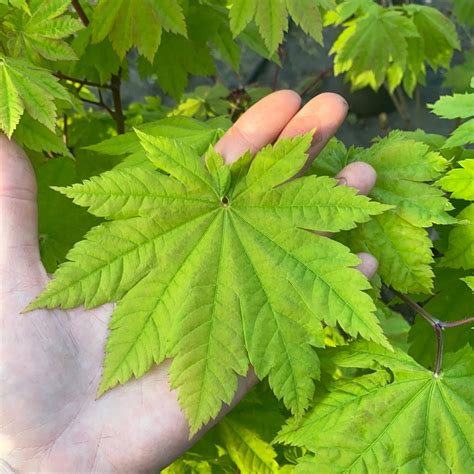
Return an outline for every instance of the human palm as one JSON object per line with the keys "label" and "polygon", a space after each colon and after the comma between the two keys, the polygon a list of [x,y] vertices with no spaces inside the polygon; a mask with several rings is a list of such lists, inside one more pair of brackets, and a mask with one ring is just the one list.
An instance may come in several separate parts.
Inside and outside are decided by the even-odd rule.
{"label": "human palm", "polygon": [[[0,306],[1,310],[0,373],[0,459],[5,469],[11,468],[23,472],[148,472],[164,467],[191,445],[186,420],[178,405],[176,393],[168,388],[168,361],[154,368],[143,377],[116,388],[96,401],[95,396],[100,376],[108,323],[113,308],[111,304],[87,311],[82,308],[71,310],[40,310],[25,314],[20,313],[46,285],[48,277],[40,261],[37,236],[36,184],[33,171],[22,151],[5,137],[0,135]],[[229,164],[249,148],[253,152],[282,136],[296,135],[317,128],[310,155],[314,157],[335,132],[345,117],[348,108],[342,98],[334,94],[321,94],[300,110],[300,99],[293,91],[278,91],[262,100],[241,117],[216,146]],[[365,163],[353,163],[340,172],[341,182],[358,188],[360,192],[367,193],[374,184],[375,172]],[[362,255],[361,271],[370,276],[377,265],[372,256]],[[256,380],[250,375],[241,379],[235,401],[239,400]],[[222,415],[230,408],[225,406]]]}

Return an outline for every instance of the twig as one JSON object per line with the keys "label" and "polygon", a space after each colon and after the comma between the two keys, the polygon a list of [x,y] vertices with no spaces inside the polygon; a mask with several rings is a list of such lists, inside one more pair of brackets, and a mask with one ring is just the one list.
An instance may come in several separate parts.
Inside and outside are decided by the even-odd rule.
{"label": "twig", "polygon": [[63,141],[66,147],[68,147],[68,118],[66,114],[64,112],[63,117]]}
{"label": "twig", "polygon": [[102,84],[84,79],[79,79],[72,77],[66,75],[60,72],[53,73],[57,78],[70,81],[73,82],[83,85],[99,88],[110,88],[112,87],[108,84]]}
{"label": "twig", "polygon": [[407,114],[406,107],[404,107],[404,101],[400,95],[398,88],[395,89],[395,93],[392,93],[387,83],[384,83],[384,86],[390,97],[399,115],[405,123],[405,126],[410,129],[413,128],[409,117]]}
{"label": "twig", "polygon": [[443,327],[446,328],[458,327],[459,326],[471,323],[474,323],[474,316],[471,316],[464,319],[450,322],[443,322]]}
{"label": "twig", "polygon": [[119,69],[119,75],[113,75],[111,79],[111,86],[113,98],[115,113],[115,118],[117,129],[117,133],[121,134],[125,133],[125,120],[122,107],[121,98],[121,69]]}
{"label": "twig", "polygon": [[305,95],[322,80],[330,76],[332,72],[332,67],[330,67],[319,72],[313,80],[300,92],[300,96],[304,96]]}
{"label": "twig", "polygon": [[433,316],[409,297],[393,289],[391,290],[410,307],[430,324],[434,331],[437,338],[437,350],[434,370],[433,370],[435,377],[438,377],[441,371],[443,351],[443,330],[446,328],[456,327],[470,323],[474,323],[474,316],[460,320],[449,322],[439,320]]}
{"label": "twig", "polygon": [[89,20],[85,12],[80,4],[79,0],[72,0],[71,3],[73,7],[76,11],[80,19],[85,26],[89,26]]}

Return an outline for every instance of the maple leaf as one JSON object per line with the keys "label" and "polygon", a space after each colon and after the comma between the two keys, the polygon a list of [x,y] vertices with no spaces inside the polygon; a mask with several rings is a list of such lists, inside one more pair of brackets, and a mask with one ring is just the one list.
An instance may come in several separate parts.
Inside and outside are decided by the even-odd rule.
{"label": "maple leaf", "polygon": [[401,351],[390,353],[372,344],[356,344],[335,352],[333,362],[343,367],[357,367],[371,369],[376,372],[349,380],[332,383],[328,393],[320,394],[315,401],[315,405],[302,421],[290,420],[277,437],[277,441],[306,448],[315,455],[304,457],[301,465],[295,468],[294,473],[317,472],[397,472],[402,467],[405,472],[469,472],[472,465],[472,452],[474,445],[469,408],[472,404],[472,386],[474,374],[473,351],[467,347],[457,352],[446,355],[442,375],[438,378]]}
{"label": "maple leaf", "polygon": [[69,93],[59,84],[57,79],[46,70],[32,65],[22,60],[4,57],[0,54],[0,124],[5,133],[10,137],[18,124],[25,109],[31,117],[44,125],[51,130],[55,130],[56,110],[55,98],[70,103]]}
{"label": "maple leaf", "polygon": [[284,34],[288,29],[288,15],[290,15],[294,22],[317,42],[322,43],[322,21],[320,8],[327,9],[334,8],[336,3],[332,0],[234,0],[229,6],[230,28],[234,37],[238,36],[253,19],[257,27],[270,56],[274,53],[283,40]]}
{"label": "maple leaf", "polygon": [[121,60],[129,49],[136,45],[139,52],[152,62],[161,41],[162,31],[173,32],[187,37],[186,24],[182,8],[177,0],[160,0],[159,2],[147,0],[100,0],[94,11],[92,23],[92,38],[94,42],[100,42],[108,37]]}
{"label": "maple leaf", "polygon": [[229,455],[241,472],[252,472],[266,474],[276,473],[279,471],[277,463],[275,459],[277,454],[272,446],[260,438],[255,431],[245,426],[236,419],[224,419],[219,424],[219,432],[223,443]]}
{"label": "maple leaf", "polygon": [[468,118],[473,116],[474,112],[474,93],[466,93],[462,94],[454,94],[451,96],[443,96],[436,102],[429,106],[435,114],[443,118],[449,119],[462,118]]}
{"label": "maple leaf", "polygon": [[5,18],[4,24],[7,36],[7,43],[9,54],[15,57],[25,56],[34,63],[41,63],[41,58],[54,61],[61,60],[73,60],[78,58],[73,50],[64,39],[84,28],[79,20],[64,14],[70,5],[70,0],[31,0],[28,5],[28,10],[15,10]]}
{"label": "maple leaf", "polygon": [[444,255],[440,260],[440,265],[452,268],[474,269],[474,204],[470,204],[458,214],[457,218],[461,221],[461,224],[452,229],[449,234],[448,248]]}
{"label": "maple leaf", "polygon": [[430,264],[434,262],[431,251],[432,243],[425,228],[437,224],[454,224],[459,221],[446,212],[454,209],[442,191],[429,183],[440,176],[448,164],[447,160],[438,153],[430,150],[429,146],[401,132],[394,132],[365,150],[359,149],[346,150],[343,144],[334,140],[323,151],[311,167],[318,174],[335,175],[347,164],[354,161],[366,161],[377,171],[377,182],[369,195],[382,202],[396,206],[392,210],[374,218],[349,233],[346,240],[354,251],[368,251],[377,257],[379,264],[379,271],[385,283],[402,292],[430,292],[432,286],[433,274]]}
{"label": "maple leaf", "polygon": [[453,169],[440,179],[436,183],[445,190],[452,193],[451,195],[453,198],[469,200],[474,200],[474,159],[460,160],[458,163],[461,167]]}
{"label": "maple leaf", "polygon": [[[380,7],[374,5],[362,16],[348,22],[347,27],[339,36],[334,43],[330,53],[335,53],[334,66],[335,75],[345,73],[355,89],[368,86],[376,90],[383,84],[389,67],[397,67],[403,72],[406,67],[408,56],[408,39],[420,37],[414,24],[400,12]],[[384,44],[385,48],[380,48],[380,44]],[[396,81],[391,86],[396,86]]]}
{"label": "maple leaf", "polygon": [[245,374],[251,362],[259,379],[267,376],[274,393],[297,415],[301,415],[312,397],[319,364],[312,346],[322,340],[322,320],[332,326],[338,324],[350,335],[363,337],[388,345],[374,314],[375,307],[370,296],[362,291],[370,287],[364,276],[353,268],[360,261],[344,245],[306,230],[333,231],[350,228],[389,208],[357,194],[355,189],[337,186],[336,180],[328,177],[303,177],[279,186],[295,176],[306,162],[312,134],[279,141],[276,145],[263,148],[252,161],[249,152],[229,167],[211,147],[206,154],[204,166],[198,153],[183,143],[137,131],[148,159],[154,166],[121,167],[79,184],[58,189],[95,215],[113,219],[94,228],[71,250],[47,288],[28,308],[69,308],[84,304],[87,309],[113,300],[118,302],[111,320],[102,380],[99,394],[119,383],[144,374],[154,362],[158,364],[166,357],[173,357],[170,373],[171,386],[179,389],[179,400],[188,418],[192,433],[218,413],[222,404],[231,402],[237,387],[237,376]]}

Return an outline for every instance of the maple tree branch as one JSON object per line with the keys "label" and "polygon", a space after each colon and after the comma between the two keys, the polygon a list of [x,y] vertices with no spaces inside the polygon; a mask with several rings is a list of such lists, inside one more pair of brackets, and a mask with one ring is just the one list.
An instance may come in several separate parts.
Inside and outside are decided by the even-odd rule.
{"label": "maple tree branch", "polygon": [[82,23],[86,26],[88,26],[90,22],[85,12],[80,4],[79,0],[71,0],[71,3],[73,7],[78,15]]}
{"label": "maple tree branch", "polygon": [[72,77],[71,77],[60,72],[55,72],[54,76],[60,79],[66,80],[77,83],[83,85],[99,88],[106,88],[110,89],[112,87],[108,84],[102,84],[84,79],[79,79]]}
{"label": "maple tree branch", "polygon": [[443,321],[434,317],[421,306],[406,295],[397,291],[392,288],[391,290],[411,308],[426,320],[434,330],[437,340],[437,350],[435,362],[435,366],[433,371],[435,376],[438,377],[441,371],[443,351],[443,330],[447,328],[457,327],[465,324],[474,323],[474,316],[455,321]]}
{"label": "maple tree branch", "polygon": [[471,316],[464,319],[459,320],[450,322],[442,322],[443,327],[446,328],[458,327],[459,326],[471,323],[474,323],[474,316]]}

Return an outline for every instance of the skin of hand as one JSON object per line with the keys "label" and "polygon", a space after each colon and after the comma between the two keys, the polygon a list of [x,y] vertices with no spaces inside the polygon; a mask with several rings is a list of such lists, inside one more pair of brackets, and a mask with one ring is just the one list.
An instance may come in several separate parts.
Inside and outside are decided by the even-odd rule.
{"label": "skin of hand", "polygon": [[[110,473],[115,472],[131,473],[156,472],[187,450],[213,423],[205,427],[193,440],[189,440],[186,420],[178,405],[176,392],[170,390],[168,383],[169,361],[155,367],[143,377],[111,390],[97,401],[95,396],[100,376],[108,324],[113,308],[112,303],[86,312],[82,307],[72,310],[39,310],[25,314],[20,313],[46,285],[48,277],[41,263],[38,245],[36,187],[34,172],[22,150],[4,136],[0,136],[0,472],[10,472]],[[301,99],[294,91],[282,90],[273,93],[258,102],[242,116],[215,146],[229,164],[249,148],[253,153],[282,137],[289,137],[316,129],[309,157],[314,158],[334,134],[346,116],[347,104],[341,96],[326,92],[314,98],[301,109]],[[368,164],[357,162],[347,166],[337,175],[341,183],[359,189],[360,193],[367,194],[375,183],[376,173]],[[361,254],[360,270],[370,279],[378,265],[375,258],[367,254]],[[239,401],[256,380],[250,369],[248,377],[241,379],[234,403]],[[231,408],[224,407],[220,418]]]}

